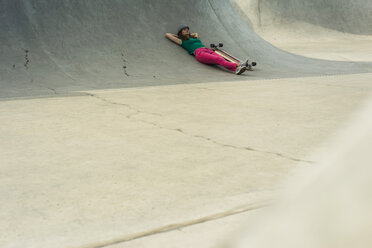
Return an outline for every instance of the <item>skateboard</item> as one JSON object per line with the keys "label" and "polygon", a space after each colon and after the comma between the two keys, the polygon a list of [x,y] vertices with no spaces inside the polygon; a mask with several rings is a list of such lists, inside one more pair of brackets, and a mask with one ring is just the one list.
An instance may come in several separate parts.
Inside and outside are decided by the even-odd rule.
{"label": "skateboard", "polygon": [[[215,52],[221,56],[226,60],[230,62],[237,63],[241,63],[242,61],[235,57],[225,51],[220,48],[223,47],[223,43],[219,42],[221,43],[215,44],[210,44],[211,49]],[[248,63],[248,70],[254,70],[251,68],[257,65],[257,63],[255,62],[251,62],[253,63]]]}

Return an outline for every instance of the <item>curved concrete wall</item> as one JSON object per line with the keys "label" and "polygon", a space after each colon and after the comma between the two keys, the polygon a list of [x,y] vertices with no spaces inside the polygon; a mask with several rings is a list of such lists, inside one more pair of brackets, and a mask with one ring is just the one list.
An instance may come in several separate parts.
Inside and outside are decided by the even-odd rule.
{"label": "curved concrete wall", "polygon": [[253,19],[258,19],[258,22],[271,17],[272,21],[285,22],[290,22],[294,20],[301,21],[326,28],[348,33],[369,35],[372,34],[372,1],[368,0],[357,0],[353,1],[345,0],[313,0],[309,1],[303,0],[251,0],[245,1],[237,0],[233,0],[248,9],[247,12]]}
{"label": "curved concrete wall", "polygon": [[[140,0],[135,1],[125,0],[81,0],[77,1],[67,0],[0,0],[0,67],[1,97],[54,94],[56,92],[67,92],[90,89],[133,87],[152,85],[224,80],[233,80],[322,75],[372,71],[371,64],[339,63],[308,59],[290,54],[274,47],[259,37],[237,14],[228,0],[201,0],[158,1]],[[205,45],[214,42],[223,41],[227,50],[238,57],[255,59],[259,65],[255,72],[238,77],[212,66],[201,65],[181,48],[164,38],[164,32],[174,32],[180,23],[188,23],[194,32],[198,32]]]}

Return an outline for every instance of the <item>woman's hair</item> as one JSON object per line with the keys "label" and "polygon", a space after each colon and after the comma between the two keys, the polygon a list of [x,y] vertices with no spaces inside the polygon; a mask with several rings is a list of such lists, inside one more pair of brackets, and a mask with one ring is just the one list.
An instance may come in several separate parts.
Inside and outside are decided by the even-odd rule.
{"label": "woman's hair", "polygon": [[190,30],[189,26],[188,26],[184,24],[183,24],[178,27],[178,31],[177,35],[179,39],[184,40],[189,40],[190,38],[190,34],[185,36],[182,35],[182,31],[185,29],[186,29]]}
{"label": "woman's hair", "polygon": [[191,36],[189,35],[191,34],[185,35],[187,36],[182,35],[181,31],[178,35],[178,38],[182,40],[189,40]]}

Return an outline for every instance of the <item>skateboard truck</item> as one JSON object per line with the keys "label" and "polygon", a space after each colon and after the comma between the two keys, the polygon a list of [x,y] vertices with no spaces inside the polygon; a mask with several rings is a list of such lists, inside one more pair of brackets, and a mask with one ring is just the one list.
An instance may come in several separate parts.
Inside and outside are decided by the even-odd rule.
{"label": "skateboard truck", "polygon": [[212,44],[214,43],[210,44],[211,49],[212,48],[223,47],[223,43],[221,42],[217,43],[219,44]]}
{"label": "skateboard truck", "polygon": [[[239,63],[243,63],[239,59],[235,57],[223,50],[218,48],[224,47],[222,42],[217,43],[219,44],[213,44],[215,43],[210,44],[210,47],[216,52],[227,60],[231,62]],[[253,63],[248,63],[247,66],[249,70],[252,70],[252,67],[256,66],[258,64],[255,62],[251,62]]]}

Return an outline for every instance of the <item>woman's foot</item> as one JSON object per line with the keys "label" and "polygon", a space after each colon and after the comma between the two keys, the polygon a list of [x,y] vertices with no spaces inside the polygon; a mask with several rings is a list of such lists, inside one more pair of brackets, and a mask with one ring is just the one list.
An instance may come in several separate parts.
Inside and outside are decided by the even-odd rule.
{"label": "woman's foot", "polygon": [[249,65],[249,59],[247,59],[244,63],[243,61],[243,66],[244,64],[247,68]]}
{"label": "woman's foot", "polygon": [[239,75],[243,73],[247,70],[247,67],[244,62],[243,64],[239,64],[238,63],[237,68],[235,72],[236,75]]}

